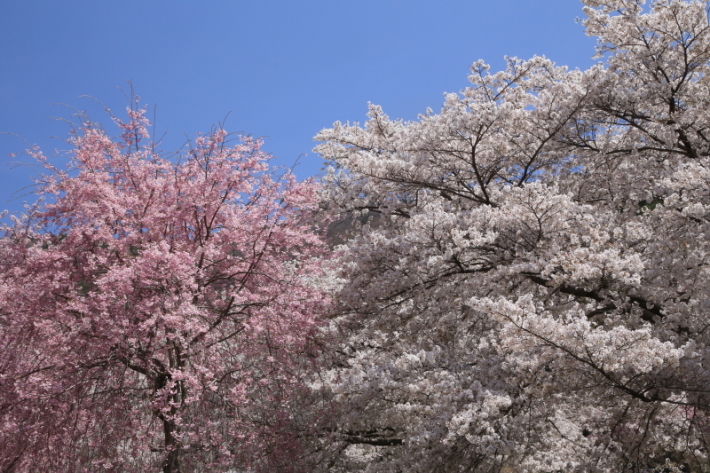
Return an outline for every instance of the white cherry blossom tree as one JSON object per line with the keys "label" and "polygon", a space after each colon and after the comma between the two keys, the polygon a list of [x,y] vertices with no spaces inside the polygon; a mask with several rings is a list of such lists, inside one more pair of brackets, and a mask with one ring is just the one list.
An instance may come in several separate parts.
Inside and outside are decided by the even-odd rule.
{"label": "white cherry blossom tree", "polygon": [[658,0],[644,7],[642,0],[583,0],[587,33],[597,37],[600,63],[584,71],[561,68],[542,56],[525,61],[509,57],[506,70],[492,74],[483,62],[473,64],[469,89],[448,96],[440,113],[428,113],[411,122],[389,119],[379,107],[371,106],[365,125],[337,123],[318,134],[318,151],[333,163],[330,203],[344,215],[365,221],[348,242],[343,274],[348,281],[340,296],[341,312],[332,326],[349,337],[324,385],[348,408],[335,425],[344,455],[333,463],[345,469],[359,451],[368,472],[535,472],[710,471],[710,32],[706,1]]}

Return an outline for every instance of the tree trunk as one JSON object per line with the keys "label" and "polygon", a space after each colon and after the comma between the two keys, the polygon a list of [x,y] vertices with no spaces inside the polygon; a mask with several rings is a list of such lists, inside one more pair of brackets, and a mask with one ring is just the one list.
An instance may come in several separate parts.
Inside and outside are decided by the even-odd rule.
{"label": "tree trunk", "polygon": [[163,419],[164,434],[165,440],[165,448],[166,454],[162,469],[163,473],[180,473],[180,464],[179,460],[180,448],[179,442],[175,439],[174,435],[176,432],[176,427],[174,421],[165,419]]}

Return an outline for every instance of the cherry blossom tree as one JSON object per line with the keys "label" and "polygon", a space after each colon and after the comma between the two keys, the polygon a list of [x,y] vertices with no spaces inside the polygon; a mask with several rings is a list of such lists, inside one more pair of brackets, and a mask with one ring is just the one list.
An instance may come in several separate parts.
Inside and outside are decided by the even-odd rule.
{"label": "cherry blossom tree", "polygon": [[232,146],[222,128],[196,139],[188,151],[171,157],[158,154],[148,136],[144,110],[133,110],[120,125],[123,137],[113,141],[102,128],[87,122],[70,138],[69,170],[55,169],[38,149],[29,152],[46,167],[47,174],[39,184],[39,194],[47,198],[6,229],[0,246],[0,470],[7,472],[144,472],[161,470],[166,473],[218,471],[300,471],[301,435],[313,420],[291,406],[305,391],[306,374],[319,351],[311,341],[330,299],[316,281],[326,276],[323,265],[325,254],[314,217],[318,202],[318,187],[311,181],[299,182],[289,173],[275,180],[259,141],[246,137]]}
{"label": "cherry blossom tree", "polygon": [[642,0],[583,0],[587,33],[597,37],[600,63],[584,71],[561,68],[542,56],[524,60],[509,57],[507,69],[493,74],[483,62],[473,64],[469,89],[448,96],[440,113],[429,112],[412,122],[388,119],[380,107],[371,106],[365,125],[337,123],[319,134],[317,150],[335,166],[330,176],[331,205],[353,221],[366,221],[348,242],[339,315],[332,326],[350,335],[324,382],[335,398],[353,407],[336,424],[344,455],[335,461],[343,469],[358,463],[367,472],[574,472],[710,471],[710,29],[706,1],[657,0],[644,7]]}

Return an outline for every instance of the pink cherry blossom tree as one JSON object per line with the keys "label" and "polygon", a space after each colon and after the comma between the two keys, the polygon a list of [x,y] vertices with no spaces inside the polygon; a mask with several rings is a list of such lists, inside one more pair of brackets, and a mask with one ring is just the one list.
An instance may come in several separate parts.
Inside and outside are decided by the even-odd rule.
{"label": "pink cherry blossom tree", "polygon": [[196,139],[187,152],[168,158],[153,151],[143,110],[129,110],[129,121],[118,121],[123,136],[113,141],[103,129],[88,122],[71,136],[70,169],[58,170],[37,150],[30,151],[49,171],[39,184],[39,195],[46,198],[5,229],[0,248],[0,471],[15,472],[53,471],[58,472],[182,472],[268,469],[280,461],[279,471],[297,471],[305,414],[291,407],[304,388],[305,374],[317,354],[311,339],[330,300],[317,281],[324,276],[324,248],[316,230],[317,184],[298,181],[289,173],[275,180],[259,141],[246,137],[233,146],[222,128]]}

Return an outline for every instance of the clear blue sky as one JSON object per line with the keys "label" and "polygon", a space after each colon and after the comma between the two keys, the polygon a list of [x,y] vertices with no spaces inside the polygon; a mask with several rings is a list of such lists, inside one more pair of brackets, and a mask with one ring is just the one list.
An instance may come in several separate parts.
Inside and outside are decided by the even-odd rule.
{"label": "clear blue sky", "polygon": [[[312,151],[314,134],[336,121],[363,121],[368,101],[382,106],[392,118],[413,119],[428,107],[439,110],[445,92],[456,92],[467,86],[468,68],[473,61],[484,58],[495,71],[503,67],[505,55],[527,58],[535,54],[547,56],[559,64],[587,69],[593,63],[594,39],[587,37],[575,19],[584,16],[577,0],[175,0],[5,0],[0,2],[0,132],[14,133],[52,155],[53,149],[68,149],[64,139],[70,127],[65,122],[47,117],[71,118],[72,110],[57,102],[88,112],[94,121],[109,123],[108,117],[94,101],[79,96],[88,95],[103,102],[121,117],[127,102],[119,87],[128,90],[126,80],[131,80],[142,103],[156,107],[158,136],[166,132],[163,148],[168,151],[179,148],[188,138],[226,119],[225,129],[265,137],[265,149],[276,157],[275,164],[290,166],[301,156],[296,172],[300,178],[320,173],[321,161]],[[31,184],[32,167],[9,167],[10,162],[30,159],[22,155],[26,143],[12,135],[0,135],[0,209],[15,211],[34,197],[20,190]]]}

